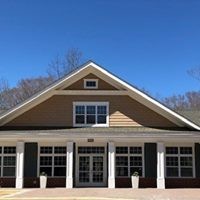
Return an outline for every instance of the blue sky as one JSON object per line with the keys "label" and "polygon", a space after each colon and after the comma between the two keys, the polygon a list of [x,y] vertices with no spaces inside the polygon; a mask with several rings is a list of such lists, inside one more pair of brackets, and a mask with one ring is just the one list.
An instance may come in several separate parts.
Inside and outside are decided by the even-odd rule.
{"label": "blue sky", "polygon": [[182,93],[191,90],[199,90],[200,86],[200,82],[194,79],[187,74],[187,70],[200,64],[200,0],[156,0],[57,0],[0,0],[0,77],[7,78],[11,85],[15,85],[19,79],[27,77],[32,77],[45,74],[49,62],[58,54],[62,56],[68,49],[72,47],[79,48],[83,53],[85,59],[91,59],[103,66],[113,73],[126,80],[132,84],[150,91],[153,95],[166,96]]}

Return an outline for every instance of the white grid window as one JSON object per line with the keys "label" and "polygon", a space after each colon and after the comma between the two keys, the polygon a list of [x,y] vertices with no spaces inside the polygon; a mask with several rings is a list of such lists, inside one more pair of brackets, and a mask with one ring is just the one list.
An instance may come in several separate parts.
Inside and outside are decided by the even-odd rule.
{"label": "white grid window", "polygon": [[39,169],[40,173],[45,172],[48,176],[55,177],[65,177],[66,175],[66,147],[62,146],[41,146],[40,149],[40,164]]}
{"label": "white grid window", "polygon": [[74,116],[73,115],[74,126],[78,127],[87,126],[108,126],[108,103],[106,102],[74,102],[74,106],[73,110]]}
{"label": "white grid window", "polygon": [[138,172],[140,176],[143,176],[143,148],[140,146],[132,146],[128,147],[122,146],[117,146],[116,149],[116,176],[119,177],[130,177],[134,172]]}
{"label": "white grid window", "polygon": [[83,146],[85,147],[78,147],[78,153],[83,154],[104,154],[104,147],[100,147],[96,146],[92,147],[94,146],[87,146],[89,147]]}
{"label": "white grid window", "polygon": [[166,147],[166,154],[165,158],[166,166],[166,177],[192,177],[194,176],[193,171],[193,148],[191,147],[174,147],[170,146],[172,147]]}
{"label": "white grid window", "polygon": [[97,89],[98,87],[98,79],[84,79],[84,88],[87,89]]}
{"label": "white grid window", "polygon": [[1,145],[0,150],[0,176],[3,177],[15,177],[16,163],[16,147],[14,146],[6,146],[2,147]]}

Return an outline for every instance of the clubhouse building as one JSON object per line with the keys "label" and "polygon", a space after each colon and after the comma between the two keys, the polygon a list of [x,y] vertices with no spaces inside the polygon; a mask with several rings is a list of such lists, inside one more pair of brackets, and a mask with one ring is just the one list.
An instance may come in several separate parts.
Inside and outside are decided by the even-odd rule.
{"label": "clubhouse building", "polygon": [[131,176],[134,172],[138,172],[140,176],[139,187],[169,188],[186,187],[200,187],[200,126],[195,122],[171,110],[146,94],[106,70],[92,61],[90,61],[20,104],[0,115],[0,187],[14,187],[18,188],[39,187],[39,176],[42,171],[48,175],[47,182],[47,187],[64,187],[68,188],[79,187],[106,187],[110,188],[121,187],[131,187]]}

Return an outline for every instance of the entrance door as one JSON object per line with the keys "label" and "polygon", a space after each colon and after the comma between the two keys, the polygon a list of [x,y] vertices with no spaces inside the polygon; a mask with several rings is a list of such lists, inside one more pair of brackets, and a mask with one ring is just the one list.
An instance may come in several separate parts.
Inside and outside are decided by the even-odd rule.
{"label": "entrance door", "polygon": [[78,159],[77,182],[77,186],[86,186],[84,187],[93,186],[106,186],[106,177],[105,158],[105,148],[103,147],[78,147]]}

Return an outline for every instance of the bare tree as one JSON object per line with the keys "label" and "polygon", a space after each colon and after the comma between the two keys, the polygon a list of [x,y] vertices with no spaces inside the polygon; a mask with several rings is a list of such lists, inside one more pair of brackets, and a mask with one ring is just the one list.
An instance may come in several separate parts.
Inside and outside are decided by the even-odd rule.
{"label": "bare tree", "polygon": [[0,93],[4,91],[9,89],[9,85],[7,80],[3,78],[1,78],[0,81]]}
{"label": "bare tree", "polygon": [[30,97],[34,94],[38,92],[43,89],[49,85],[54,81],[62,77],[73,70],[77,68],[81,63],[83,59],[82,58],[82,52],[76,48],[72,48],[67,51],[67,52],[63,58],[57,56],[54,60],[53,59],[49,65],[48,70],[47,69],[48,75],[46,76],[41,76],[34,78],[27,78],[19,80],[19,81],[15,87],[11,88],[9,87],[8,83],[5,79],[1,79],[0,82],[0,108],[1,110],[8,109],[16,105]]}
{"label": "bare tree", "polygon": [[5,79],[1,78],[0,81],[0,110],[6,110],[8,108],[8,104],[9,104],[7,100],[10,88],[9,87],[8,81]]}
{"label": "bare tree", "polygon": [[174,110],[183,110],[187,108],[187,104],[185,98],[185,96],[183,95],[172,95],[174,96],[167,97],[162,100],[163,103],[170,108]]}
{"label": "bare tree", "polygon": [[150,90],[149,92],[146,88],[142,87],[143,88],[138,88],[139,90],[150,96],[151,96]]}
{"label": "bare tree", "polygon": [[172,109],[177,111],[188,110],[199,110],[200,106],[200,91],[192,91],[190,92],[186,92],[185,94],[181,95],[172,95],[174,96],[164,98],[162,101],[164,104]]}
{"label": "bare tree", "polygon": [[83,55],[81,51],[79,49],[75,48],[71,48],[71,50],[70,48],[65,56],[65,67],[64,69],[65,73],[71,72],[72,71],[78,67],[79,67],[82,61],[82,57]]}
{"label": "bare tree", "polygon": [[[184,94],[180,95],[175,95],[168,97],[165,98],[161,100],[164,104],[173,109],[177,111],[190,110],[200,110],[200,91],[189,91]],[[190,76],[199,81],[200,81],[200,65],[195,67],[194,67],[188,70],[187,72]]]}
{"label": "bare tree", "polygon": [[16,87],[11,88],[8,86],[8,82],[4,80],[1,80],[0,85],[0,108],[1,110],[5,110],[10,108],[16,105],[21,102],[30,97],[34,94],[38,92],[43,89],[52,82],[52,78],[50,77],[39,77],[35,78],[31,78],[23,79],[18,82]]}
{"label": "bare tree", "polygon": [[199,81],[200,81],[200,66],[199,66],[192,68],[187,71],[188,74],[192,77]]}
{"label": "bare tree", "polygon": [[58,78],[62,77],[63,73],[62,65],[63,66],[62,60],[59,56],[58,54],[54,59],[55,60],[52,60],[49,64],[49,68],[48,66],[47,72],[48,76],[52,77],[52,79],[60,79]]}
{"label": "bare tree", "polygon": [[199,110],[200,108],[200,91],[196,92],[197,91],[190,91],[192,92],[187,92],[185,95],[187,99],[188,105],[189,103],[188,107],[193,110]]}
{"label": "bare tree", "polygon": [[50,84],[51,84],[53,80],[52,78],[48,76],[49,77],[39,76],[41,77],[31,78],[23,79],[19,81],[16,88],[17,92],[16,96],[18,100],[20,102],[28,98],[34,94],[40,91],[46,87]]}
{"label": "bare tree", "polygon": [[55,80],[56,80],[64,76],[75,69],[80,66],[80,65],[83,61],[82,55],[83,56],[82,52],[77,48],[72,48],[67,51],[67,53],[63,56],[65,57],[61,57],[57,55],[49,64],[49,66],[47,70],[48,75],[54,79]]}

